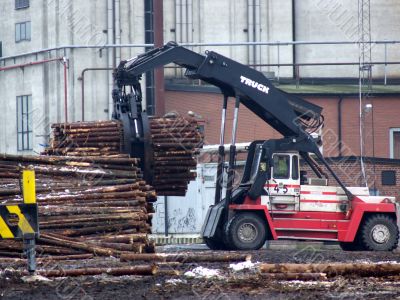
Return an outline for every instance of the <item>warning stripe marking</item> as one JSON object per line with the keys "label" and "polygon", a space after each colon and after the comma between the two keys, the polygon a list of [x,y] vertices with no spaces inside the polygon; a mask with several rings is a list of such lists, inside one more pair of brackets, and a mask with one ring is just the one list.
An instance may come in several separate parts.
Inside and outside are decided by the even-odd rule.
{"label": "warning stripe marking", "polygon": [[13,234],[8,226],[2,217],[0,217],[0,234],[3,239],[9,239],[14,238],[14,234]]}
{"label": "warning stripe marking", "polygon": [[342,203],[342,201],[334,200],[316,200],[304,199],[300,199],[300,202],[303,203]]}
{"label": "warning stripe marking", "polygon": [[[288,188],[300,188],[300,185],[295,185],[291,184],[293,185],[287,184],[282,185]],[[268,184],[264,185],[264,187],[275,187],[279,185],[277,184]]]}
{"label": "warning stripe marking", "polygon": [[337,193],[335,192],[325,192],[309,191],[301,191],[300,194],[318,195],[337,195]]}
{"label": "warning stripe marking", "polygon": [[[39,232],[37,216],[37,204],[22,204],[20,205],[0,205],[0,239],[21,239],[27,234],[34,234]],[[12,218],[15,222],[10,223]]]}
{"label": "warning stripe marking", "polygon": [[20,209],[17,205],[13,206],[7,206],[8,211],[11,213],[15,214],[19,217],[18,226],[23,233],[34,233],[34,231],[33,229],[25,217],[22,213]]}

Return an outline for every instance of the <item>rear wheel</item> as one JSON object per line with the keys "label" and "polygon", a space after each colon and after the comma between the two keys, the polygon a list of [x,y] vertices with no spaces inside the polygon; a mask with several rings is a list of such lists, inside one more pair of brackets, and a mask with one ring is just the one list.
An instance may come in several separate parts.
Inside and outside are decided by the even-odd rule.
{"label": "rear wheel", "polygon": [[230,222],[228,226],[226,231],[228,235],[229,245],[232,250],[256,250],[261,248],[264,244],[266,240],[267,234],[267,230],[265,222],[261,217],[254,213],[245,212],[247,213],[238,213]]}
{"label": "rear wheel", "polygon": [[361,228],[361,242],[364,247],[368,250],[373,251],[391,251],[397,247],[399,231],[397,227],[395,219],[387,215],[381,214],[375,214],[367,217]]}

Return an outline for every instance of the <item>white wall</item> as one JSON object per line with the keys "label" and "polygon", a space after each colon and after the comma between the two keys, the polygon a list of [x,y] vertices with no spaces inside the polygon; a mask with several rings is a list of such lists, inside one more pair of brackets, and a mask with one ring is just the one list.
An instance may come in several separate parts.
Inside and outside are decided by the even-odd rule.
{"label": "white wall", "polygon": [[[13,1],[1,1],[0,6],[0,40],[3,44],[3,56],[10,56],[22,53],[64,45],[102,45],[107,43],[107,1],[50,0],[30,1],[30,8],[15,10]],[[43,150],[43,146],[48,140],[50,132],[49,124],[64,121],[64,84],[63,65],[59,62],[51,62],[46,64],[27,67],[0,72],[0,104],[6,113],[1,119],[0,140],[0,152],[17,153],[16,122],[16,97],[20,95],[32,95],[33,107],[31,112],[33,116],[33,151],[37,153]],[[23,57],[5,61],[6,66],[21,64],[52,58],[65,56],[69,58],[68,80],[68,121],[81,121],[82,110],[81,97],[81,73],[84,68],[103,68],[108,66],[107,55],[107,50],[90,49],[56,50],[48,53]],[[108,84],[109,71],[87,71],[85,75],[85,120],[108,119],[108,114],[107,110],[111,95]],[[143,1],[139,0],[121,1],[121,43],[133,43],[140,44],[144,43]],[[15,22],[31,21],[31,41],[23,41],[15,44]],[[122,58],[127,58],[143,52],[144,48],[127,48],[122,50]],[[1,61],[0,66],[5,65]]]}
{"label": "white wall", "polygon": [[168,230],[169,234],[200,234],[208,209],[208,207],[214,203],[215,187],[216,165],[215,163],[208,164],[198,164],[197,169],[197,176],[196,180],[190,182],[186,196],[184,197],[167,196],[167,214],[165,208],[165,198],[161,195],[154,205],[155,211],[155,215],[152,220],[152,233],[157,234],[165,234],[165,220],[167,216]]}
{"label": "white wall", "polygon": [[[54,46],[67,45],[104,44],[107,39],[107,1],[49,0],[31,0],[29,9],[14,10],[14,0],[0,1],[0,39],[3,43],[3,57]],[[16,153],[16,96],[32,94],[34,114],[34,151],[40,152],[49,135],[49,123],[64,121],[64,91],[63,66],[56,61],[47,64],[0,72],[0,104],[4,112],[0,122],[0,152]],[[219,0],[164,0],[164,41],[212,43],[217,42],[246,42],[250,40],[249,30],[253,21],[249,21],[248,7],[254,0]],[[295,24],[296,40],[311,41],[356,40],[357,1],[333,0],[303,0],[295,1],[296,19]],[[108,66],[107,50],[85,49],[75,49],[25,57],[6,61],[6,65],[20,64],[50,58],[67,56],[70,63],[68,73],[68,111],[69,121],[81,120],[81,71],[86,68]],[[293,39],[292,0],[258,0],[261,5],[257,8],[260,15],[259,41],[289,41]],[[105,71],[90,71],[85,73],[85,120],[108,119],[107,109],[111,99],[108,81],[110,72]],[[399,39],[400,25],[398,18],[400,7],[397,0],[371,0],[371,13],[372,39]],[[140,44],[144,42],[144,1],[140,0],[121,1],[121,43],[133,43]],[[358,61],[357,46],[332,46],[296,46],[296,62],[319,62]],[[358,76],[357,67],[301,67],[301,77],[323,77]],[[251,63],[253,47],[245,46],[229,47],[193,47],[195,51],[203,52],[207,49],[217,51],[243,63]],[[15,22],[31,21],[32,31],[31,41],[14,43]],[[261,46],[259,50],[259,63],[278,63],[278,48],[274,46]],[[292,46],[281,46],[280,51],[280,63],[293,63]],[[143,52],[143,48],[126,48],[121,50],[121,58],[126,59]],[[400,60],[399,46],[391,45],[388,49],[388,61]],[[374,46],[372,56],[373,60],[384,61],[384,46]],[[280,77],[292,77],[292,67],[282,67],[279,72]],[[400,75],[398,66],[387,66],[388,75],[394,77]],[[373,76],[383,77],[383,66],[373,66]],[[262,71],[273,71],[277,75],[277,67],[266,68]],[[167,77],[180,74],[168,69]]]}
{"label": "white wall", "polygon": [[[304,0],[300,1],[296,1],[296,39],[302,41],[358,41],[358,1],[336,0],[329,1],[321,0]],[[399,40],[400,26],[398,19],[400,12],[400,6],[397,0],[371,0],[371,40]],[[296,52],[297,62],[358,62],[358,45],[308,45],[306,46],[297,46]],[[309,67],[301,68],[301,76],[308,77],[358,77],[358,66],[349,67],[347,66],[323,66],[319,68]],[[384,45],[374,45],[372,48],[372,61],[384,61]],[[400,45],[392,45],[388,47],[388,61],[400,61]],[[383,77],[384,67],[380,65],[373,66],[373,77]],[[388,66],[388,76],[399,76],[398,66]]]}

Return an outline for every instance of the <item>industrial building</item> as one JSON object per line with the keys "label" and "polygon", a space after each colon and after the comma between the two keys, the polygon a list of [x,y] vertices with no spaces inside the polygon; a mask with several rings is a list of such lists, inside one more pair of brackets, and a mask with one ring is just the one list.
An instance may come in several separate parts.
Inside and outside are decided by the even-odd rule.
{"label": "industrial building", "polygon": [[115,0],[93,1],[61,0],[2,0],[0,4],[0,102],[3,112],[0,122],[0,277],[1,298],[64,299],[276,299],[387,298],[399,299],[400,251],[400,29],[398,0]]}
{"label": "industrial building", "polygon": [[[162,12],[149,1],[89,1],[63,0],[27,1],[2,1],[0,19],[5,21],[0,24],[0,69],[0,100],[8,113],[2,118],[0,152],[39,153],[48,142],[50,131],[48,124],[56,122],[106,119],[111,115],[112,68],[122,59],[127,59],[145,51],[145,45],[153,45],[153,16],[163,19],[163,41],[200,44],[192,47],[196,51],[214,50],[259,69],[288,91],[301,94],[305,93],[307,98],[324,107],[326,118],[325,149],[329,149],[329,156],[359,154],[357,127],[357,86],[358,74],[358,44],[349,42],[357,41],[357,4],[347,1],[294,1],[288,0],[242,1],[163,1]],[[396,157],[398,124],[397,117],[390,114],[396,106],[398,89],[395,85],[399,74],[399,44],[395,42],[399,31],[396,13],[400,8],[395,0],[371,1],[371,41],[382,41],[371,46],[374,86],[373,95],[374,127],[369,112],[364,130],[370,131],[374,128],[374,147],[368,147],[366,155],[384,157]],[[206,141],[216,143],[215,135],[219,126],[212,114],[217,113],[213,107],[217,97],[212,89],[181,79],[182,72],[169,68],[165,68],[165,94],[162,98],[158,113],[176,110],[182,113],[192,110],[205,118]],[[239,141],[246,142],[256,137],[271,137],[275,134],[269,129],[260,126],[250,119],[239,136]],[[156,113],[153,77],[149,73],[146,77],[147,112]],[[335,134],[335,145],[328,141],[331,134]],[[122,47],[111,48],[104,46],[112,44]],[[240,44],[254,41],[256,45]]]}

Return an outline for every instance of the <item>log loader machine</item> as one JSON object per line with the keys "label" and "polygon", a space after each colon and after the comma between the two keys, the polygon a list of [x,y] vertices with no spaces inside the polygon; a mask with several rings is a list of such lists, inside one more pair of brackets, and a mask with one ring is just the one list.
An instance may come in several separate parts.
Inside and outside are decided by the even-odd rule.
{"label": "log loader machine", "polygon": [[[145,177],[151,178],[151,155],[147,116],[142,110],[142,96],[140,84],[142,74],[153,69],[172,63],[186,69],[185,76],[191,79],[199,79],[220,89],[223,99],[219,156],[214,204],[209,209],[202,230],[202,236],[210,249],[252,250],[261,248],[267,240],[286,239],[329,241],[338,241],[344,250],[363,250],[390,251],[397,247],[399,234],[400,206],[394,197],[380,196],[371,196],[367,187],[346,187],[334,172],[319,150],[319,141],[310,134],[323,126],[322,108],[277,88],[260,72],[215,52],[206,50],[205,56],[171,42],[165,45],[120,63],[114,74],[116,88],[113,93],[114,105],[114,118],[122,120],[124,124],[126,152],[141,158]],[[242,179],[239,186],[233,187],[236,156],[236,135],[238,123],[239,105],[243,105],[281,134],[284,138],[253,141],[250,145]],[[224,143],[227,103],[233,100],[235,104],[227,171],[227,182],[224,190],[221,179],[224,175],[225,153]],[[300,170],[300,159],[310,166],[317,178],[306,178]],[[328,174],[337,182],[337,186],[328,186]],[[326,167],[326,174],[317,163],[315,158]]]}

